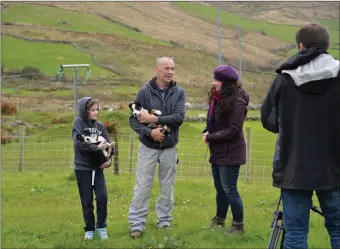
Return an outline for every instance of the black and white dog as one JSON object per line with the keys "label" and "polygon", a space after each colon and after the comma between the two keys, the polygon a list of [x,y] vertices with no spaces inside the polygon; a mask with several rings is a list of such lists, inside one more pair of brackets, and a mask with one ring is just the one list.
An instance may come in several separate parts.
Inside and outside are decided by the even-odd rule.
{"label": "black and white dog", "polygon": [[[143,112],[148,112],[148,110],[144,109],[142,105],[138,102],[132,102],[129,104],[129,108],[131,111],[132,115],[136,118]],[[171,130],[169,126],[165,125],[155,124],[156,123],[152,123],[148,124],[148,127],[152,129],[159,128],[161,128],[161,132],[166,135],[169,135]],[[149,113],[152,115],[159,116],[163,115],[162,114],[162,112],[153,108]]]}
{"label": "black and white dog", "polygon": [[[129,107],[131,111],[133,116],[137,118],[140,114],[140,113],[144,112],[148,112],[148,110],[144,109],[142,105],[138,102],[134,102],[129,104]],[[152,109],[151,113],[154,115],[158,116],[162,115],[161,111],[154,109]]]}
{"label": "black and white dog", "polygon": [[89,131],[85,130],[84,130],[82,135],[78,134],[77,139],[83,143],[89,145],[93,144],[98,145],[102,142],[104,142],[105,146],[103,150],[94,151],[90,151],[87,153],[87,157],[89,161],[92,168],[96,169],[103,165],[105,168],[110,167],[111,163],[111,159],[114,154],[114,143],[109,144],[102,136],[98,136],[96,140],[91,137]]}

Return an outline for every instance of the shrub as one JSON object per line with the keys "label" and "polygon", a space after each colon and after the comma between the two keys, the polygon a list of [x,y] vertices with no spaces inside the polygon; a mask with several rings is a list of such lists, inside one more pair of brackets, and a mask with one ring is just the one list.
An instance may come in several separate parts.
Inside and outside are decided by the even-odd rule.
{"label": "shrub", "polygon": [[41,77],[40,70],[34,67],[29,66],[25,66],[21,71],[20,73],[25,75],[23,77],[30,79],[40,79]]}
{"label": "shrub", "polygon": [[104,123],[103,123],[105,128],[109,134],[116,134],[117,132],[117,124],[109,121],[104,121]]}
{"label": "shrub", "polygon": [[119,110],[125,110],[129,108],[128,105],[120,104],[119,105]]}
{"label": "shrub", "polygon": [[1,104],[1,111],[3,115],[14,115],[18,112],[17,111],[16,105],[5,101],[2,101]]}
{"label": "shrub", "polygon": [[9,136],[1,136],[1,144],[8,144],[12,142],[13,140],[13,138]]}
{"label": "shrub", "polygon": [[54,124],[66,124],[70,123],[73,117],[72,115],[72,118],[69,114],[68,116],[59,116],[52,119],[51,123]]}
{"label": "shrub", "polygon": [[7,144],[13,142],[13,137],[7,134],[7,132],[3,132],[5,131],[1,129],[1,144]]}

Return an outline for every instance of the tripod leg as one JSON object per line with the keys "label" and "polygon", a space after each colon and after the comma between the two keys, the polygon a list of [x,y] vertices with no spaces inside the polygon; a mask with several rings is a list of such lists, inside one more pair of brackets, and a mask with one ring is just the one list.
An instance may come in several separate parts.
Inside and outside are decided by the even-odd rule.
{"label": "tripod leg", "polygon": [[[274,212],[274,216],[271,227],[272,227],[272,231],[267,247],[267,249],[276,249],[277,246],[280,239],[281,231],[282,233],[283,227],[282,212],[278,210],[282,199],[281,197],[281,195],[277,204],[276,211]],[[279,224],[279,222],[281,219],[281,224]]]}
{"label": "tripod leg", "polygon": [[285,236],[285,229],[283,229],[282,234],[282,238],[280,244],[280,249],[283,249],[284,242]]}
{"label": "tripod leg", "polygon": [[267,248],[268,249],[275,249],[275,245],[277,241],[279,232],[279,228],[277,227],[276,226],[273,230],[270,238],[269,241]]}
{"label": "tripod leg", "polygon": [[279,225],[277,219],[274,223],[273,228],[269,241],[267,248],[268,249],[276,249],[279,241],[280,240],[280,236],[282,231],[282,227]]}

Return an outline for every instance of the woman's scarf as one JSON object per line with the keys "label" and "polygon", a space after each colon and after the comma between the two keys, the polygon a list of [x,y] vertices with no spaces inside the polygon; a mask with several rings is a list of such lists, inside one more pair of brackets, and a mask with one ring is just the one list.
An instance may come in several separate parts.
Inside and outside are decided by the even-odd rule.
{"label": "woman's scarf", "polygon": [[215,107],[216,103],[220,100],[220,92],[215,90],[214,90],[212,94],[212,99],[211,97],[210,104],[207,119],[207,131],[210,133],[212,129],[213,122],[215,111]]}

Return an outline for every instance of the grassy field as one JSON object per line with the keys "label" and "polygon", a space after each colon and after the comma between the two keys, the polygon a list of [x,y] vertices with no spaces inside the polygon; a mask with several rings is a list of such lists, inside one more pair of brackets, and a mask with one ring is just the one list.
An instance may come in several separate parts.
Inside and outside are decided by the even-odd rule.
{"label": "grassy field", "polygon": [[[2,36],[2,60],[5,64],[5,71],[32,66],[51,77],[50,82],[4,80],[1,95],[8,101],[21,106],[16,116],[2,116],[2,131],[17,132],[20,128],[15,121],[20,119],[27,124],[23,150],[23,163],[22,172],[18,172],[19,164],[19,135],[12,142],[1,146],[2,190],[1,243],[4,248],[180,248],[265,248],[271,231],[270,224],[279,194],[278,190],[271,186],[271,166],[276,136],[264,130],[259,121],[245,121],[244,132],[251,137],[248,147],[250,154],[248,164],[241,167],[239,188],[244,201],[246,236],[228,236],[219,230],[209,231],[200,229],[215,215],[215,196],[207,147],[200,139],[205,123],[185,121],[180,130],[180,141],[177,148],[179,160],[177,175],[173,229],[169,231],[159,231],[153,226],[156,221],[154,208],[159,189],[157,179],[152,190],[151,210],[143,239],[135,240],[129,239],[127,216],[133,188],[137,153],[139,143],[136,134],[132,132],[128,124],[129,110],[100,111],[100,121],[114,121],[118,130],[119,176],[112,174],[113,167],[105,170],[109,197],[108,229],[110,240],[83,241],[83,223],[77,187],[72,168],[73,148],[71,133],[73,118],[73,82],[63,82],[59,89],[53,77],[61,64],[90,63],[92,74],[88,84],[79,84],[78,97],[91,95],[105,105],[124,104],[134,99],[140,83],[152,77],[154,58],[167,54],[176,57],[176,79],[185,89],[188,96],[186,102],[201,102],[210,86],[213,68],[217,65],[216,55],[196,48],[189,49],[179,46],[172,46],[166,41],[159,40],[127,27],[92,14],[74,12],[51,7],[19,3],[2,9],[2,21],[37,25],[27,29],[17,26],[5,26],[7,32],[29,38],[44,39],[44,27],[52,28],[46,34],[47,39],[64,39],[71,42],[75,36],[78,49],[70,45],[38,43]],[[221,19],[223,25],[235,27],[239,24],[246,30],[255,31],[292,43],[296,26],[277,25],[241,17],[222,10]],[[244,72],[243,81],[253,103],[261,102],[272,76]],[[313,213],[311,217],[309,243],[310,248],[329,248],[328,236],[320,216]],[[196,14],[211,22],[216,22],[216,8],[195,3],[177,2],[173,4],[186,12]],[[332,37],[339,35],[338,24],[333,20],[317,20],[331,28]],[[203,110],[188,109],[185,116],[196,116],[207,112]],[[79,69],[80,81],[87,75],[85,69]],[[73,69],[63,71],[67,77],[73,78]],[[87,32],[90,34],[66,32],[55,30],[69,30]],[[248,116],[259,115],[258,111],[248,111]],[[102,69],[109,65],[116,73]],[[333,56],[337,51],[335,45],[330,51]],[[117,78],[124,79],[128,82],[118,83]],[[143,12],[139,5],[132,5],[137,9]],[[116,35],[112,36],[97,35],[93,33]],[[228,226],[232,216],[228,215]],[[94,60],[102,67],[96,66]]]}
{"label": "grassy field", "polygon": [[[273,153],[275,135],[266,132],[258,121],[247,121],[243,128],[251,127],[252,131],[250,174],[249,183],[245,177],[245,165],[241,169],[239,188],[244,201],[246,236],[229,236],[218,230],[202,230],[201,227],[207,225],[215,210],[214,191],[209,162],[204,163],[206,148],[202,143],[200,134],[206,124],[186,122],[182,125],[178,147],[179,163],[177,167],[177,178],[175,192],[175,205],[172,231],[158,231],[152,225],[157,221],[154,209],[159,190],[157,178],[152,191],[152,196],[150,204],[152,208],[148,217],[145,234],[140,240],[131,240],[128,235],[127,215],[133,187],[138,143],[135,136],[134,156],[130,162],[130,134],[127,122],[129,112],[125,110],[112,112],[100,111],[100,121],[108,120],[117,122],[119,134],[119,156],[120,176],[112,175],[112,167],[106,170],[106,176],[109,198],[108,230],[110,239],[106,241],[95,240],[91,242],[82,240],[83,232],[83,224],[79,199],[72,167],[72,158],[73,154],[71,138],[72,113],[62,117],[65,122],[52,125],[51,120],[61,114],[55,113],[25,112],[20,113],[12,119],[27,121],[47,126],[47,130],[38,132],[25,139],[23,172],[18,172],[18,143],[14,142],[1,147],[2,159],[2,244],[3,248],[113,248],[265,248],[271,231],[270,224],[279,193],[277,189],[271,187],[271,160]],[[328,238],[320,216],[312,213],[311,217],[309,243],[310,248],[329,248]],[[197,114],[198,110],[188,110],[187,115]],[[248,115],[257,115],[259,111],[250,111]],[[229,215],[227,225],[231,223],[231,215]]]}
{"label": "grassy field", "polygon": [[315,21],[326,26],[330,29],[339,31],[340,28],[339,19],[318,19]]}
{"label": "grassy field", "polygon": [[[144,42],[162,45],[171,45],[168,42],[162,41],[146,36],[139,32],[103,18],[92,14],[81,13],[72,11],[67,11],[52,7],[35,5],[15,4],[7,8],[2,11],[2,21],[6,22],[27,23],[43,25],[55,29],[97,33],[112,34]],[[66,24],[62,24],[62,22],[67,22]]]}
{"label": "grassy field", "polygon": [[[292,26],[284,25],[277,25],[262,21],[253,20],[249,18],[242,17],[226,11],[222,10],[220,16],[222,25],[228,25],[237,28],[239,24],[243,29],[255,31],[260,32],[265,32],[267,35],[292,43],[294,42],[294,32],[296,32],[296,27]],[[203,5],[199,3],[179,2],[174,3],[174,4],[185,11],[190,12],[208,20],[215,21],[217,20],[217,8],[212,6]]]}
{"label": "grassy field", "polygon": [[[243,128],[251,127],[252,132],[250,172],[247,184],[244,165],[241,169],[239,189],[244,200],[246,232],[245,236],[228,236],[219,230],[209,231],[200,229],[209,223],[209,219],[214,216],[215,204],[210,164],[206,160],[206,149],[201,140],[201,133],[206,123],[185,122],[181,128],[178,148],[179,164],[177,168],[177,179],[175,193],[175,203],[173,227],[172,231],[158,231],[152,226],[156,221],[154,206],[159,192],[158,181],[155,182],[150,205],[151,209],[144,236],[139,240],[131,240],[128,235],[127,213],[132,193],[138,145],[137,138],[132,137],[134,152],[131,159],[131,133],[127,123],[129,110],[121,110],[113,112],[100,111],[100,121],[108,120],[116,122],[118,127],[119,161],[120,176],[112,175],[112,167],[106,170],[106,175],[109,197],[108,231],[110,237],[109,241],[83,241],[83,224],[79,198],[72,168],[73,152],[71,138],[71,130],[73,113],[21,112],[12,117],[3,115],[3,119],[21,120],[46,126],[44,131],[36,130],[33,135],[25,137],[23,171],[18,173],[19,145],[17,141],[1,146],[2,162],[2,247],[7,248],[113,248],[265,248],[271,231],[270,224],[279,193],[277,189],[271,187],[271,162],[276,135],[266,132],[258,121],[247,121]],[[310,248],[328,248],[328,239],[321,217],[313,213],[311,217],[309,242]],[[125,88],[119,86],[114,88],[116,93],[134,94],[135,87],[130,85]],[[206,112],[202,110],[187,110],[188,116]],[[52,125],[52,120],[59,116],[64,122]],[[259,111],[249,111],[249,115],[258,115]],[[227,225],[231,223],[231,215],[229,215]],[[22,93],[30,96],[30,90]]]}
{"label": "grassy field", "polygon": [[[212,179],[186,178],[177,177],[175,191],[175,206],[173,212],[173,230],[159,231],[153,226],[157,220],[154,209],[159,191],[158,180],[155,181],[151,197],[149,214],[144,235],[141,239],[133,240],[128,236],[128,226],[127,217],[134,181],[134,176],[116,176],[106,170],[106,179],[109,199],[107,220],[109,240],[101,241],[97,236],[94,241],[83,241],[83,223],[76,181],[71,169],[67,172],[60,173],[43,171],[15,173],[2,172],[2,248],[129,248],[265,248],[271,232],[270,225],[279,193],[277,189],[272,187],[270,183],[248,183],[240,182],[239,188],[244,204],[244,217],[246,234],[242,236],[235,236],[225,235],[222,230],[206,230],[200,229],[208,224],[210,219],[215,215],[215,195]],[[330,248],[327,234],[320,216],[312,212],[310,224],[309,248]],[[228,215],[227,225],[231,224],[231,215]]]}
{"label": "grassy field", "polygon": [[[295,44],[295,40],[294,39],[298,26],[286,25],[281,25],[273,24],[268,22],[255,20],[230,13],[226,11],[222,10],[220,16],[222,25],[226,25],[234,27],[238,27],[239,24],[242,29],[259,32],[262,32],[269,36],[285,41]],[[198,15],[203,18],[211,21],[216,22],[217,18],[217,9],[216,7],[204,5],[199,3],[179,2],[175,2],[174,4],[185,11]],[[337,28],[336,23],[339,23],[339,19],[333,19],[331,20],[320,20],[320,22],[324,24],[330,28],[329,33],[330,31],[331,41],[334,43],[339,43],[339,29]],[[339,58],[339,54],[337,54],[337,58]]]}
{"label": "grassy field", "polygon": [[[60,67],[61,64],[90,64],[90,69],[92,72],[90,77],[109,76],[113,77],[114,73],[96,66],[93,61],[90,55],[81,53],[71,45],[65,44],[51,44],[34,42],[30,42],[6,36],[1,36],[1,44],[3,48],[1,56],[2,61],[5,62],[5,71],[12,69],[22,68],[26,66],[32,66],[37,68],[46,75],[57,75],[57,71]],[[78,75],[84,79],[86,75],[86,68],[82,68],[78,70]],[[74,73],[72,69],[65,69],[64,74],[69,77],[72,77]]]}

